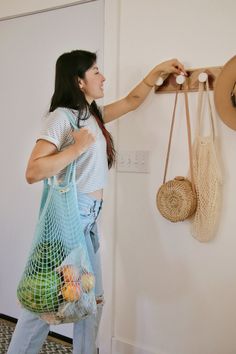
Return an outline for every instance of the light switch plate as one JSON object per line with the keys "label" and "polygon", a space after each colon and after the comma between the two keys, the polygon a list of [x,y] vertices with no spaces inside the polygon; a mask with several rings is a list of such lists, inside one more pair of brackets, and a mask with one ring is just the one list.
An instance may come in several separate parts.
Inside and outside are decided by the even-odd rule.
{"label": "light switch plate", "polygon": [[149,151],[121,151],[118,153],[117,170],[119,172],[126,172],[145,173],[149,173]]}

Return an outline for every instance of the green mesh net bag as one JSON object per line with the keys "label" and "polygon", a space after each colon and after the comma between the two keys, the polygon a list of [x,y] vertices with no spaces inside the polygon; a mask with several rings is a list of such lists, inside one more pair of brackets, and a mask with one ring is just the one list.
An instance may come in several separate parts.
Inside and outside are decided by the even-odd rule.
{"label": "green mesh net bag", "polygon": [[39,216],[32,245],[25,268],[17,289],[17,296],[22,306],[27,309],[37,314],[43,319],[50,324],[57,324],[78,321],[96,312],[96,303],[94,290],[95,280],[88,254],[83,230],[80,218],[75,181],[75,161],[68,166],[63,183],[59,183],[54,177],[44,181],[44,186],[41,200]]}

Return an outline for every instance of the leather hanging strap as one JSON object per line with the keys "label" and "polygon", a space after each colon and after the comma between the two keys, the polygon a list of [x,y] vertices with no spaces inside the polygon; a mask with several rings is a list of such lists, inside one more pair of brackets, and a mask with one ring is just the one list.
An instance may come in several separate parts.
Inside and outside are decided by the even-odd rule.
{"label": "leather hanging strap", "polygon": [[163,185],[166,182],[166,178],[168,166],[169,161],[170,151],[172,139],[174,125],[176,110],[178,98],[178,88],[175,95],[174,107],[172,115],[171,125],[169,137],[167,153],[166,157],[165,166],[163,181]]}
{"label": "leather hanging strap", "polygon": [[[190,170],[190,174],[191,182],[194,189],[193,161],[192,157],[191,136],[191,132],[190,117],[188,99],[187,93],[188,92],[184,91],[185,103],[186,120],[188,139],[189,160]],[[170,153],[172,138],[175,119],[176,114],[176,110],[178,99],[178,94],[181,88],[181,86],[180,85],[176,92],[174,106],[173,112],[172,115],[171,125],[169,137],[168,146],[165,164],[164,176],[163,180],[163,184],[166,182],[166,178],[169,161]]]}
{"label": "leather hanging strap", "polygon": [[186,91],[184,92],[185,100],[186,118],[187,129],[188,137],[188,141],[189,157],[190,175],[192,186],[194,190],[195,188],[194,180],[193,165],[192,149],[191,136],[191,131],[190,116],[189,109],[188,96]]}

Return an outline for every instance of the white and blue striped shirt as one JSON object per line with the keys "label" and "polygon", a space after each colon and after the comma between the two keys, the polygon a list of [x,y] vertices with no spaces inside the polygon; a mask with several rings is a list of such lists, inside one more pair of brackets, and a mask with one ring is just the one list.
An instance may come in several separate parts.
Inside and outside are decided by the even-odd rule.
{"label": "white and blue striped shirt", "polygon": [[[90,193],[100,189],[104,188],[107,182],[108,174],[108,168],[106,146],[106,141],[103,134],[94,117],[91,114],[87,120],[80,120],[80,126],[89,128],[95,136],[95,142],[82,154],[79,157],[76,161],[76,183],[78,192],[83,193]],[[68,145],[73,144],[72,129],[64,108],[57,108],[57,109],[49,113],[43,118],[41,131],[37,139],[41,139],[46,140],[52,143],[57,147],[58,151],[65,149]],[[76,126],[78,118],[77,119],[78,112],[74,111],[68,110],[75,120]],[[58,177],[60,180],[64,178],[65,170],[64,170],[59,173]]]}

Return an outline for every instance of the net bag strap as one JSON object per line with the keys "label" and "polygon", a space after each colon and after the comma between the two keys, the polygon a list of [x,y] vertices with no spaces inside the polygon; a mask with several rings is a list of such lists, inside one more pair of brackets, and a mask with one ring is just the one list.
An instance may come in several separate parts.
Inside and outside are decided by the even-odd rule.
{"label": "net bag strap", "polygon": [[[194,189],[193,161],[192,157],[191,138],[191,134],[190,115],[189,110],[188,97],[187,92],[184,91],[185,105],[186,120],[188,139],[188,148],[189,154],[190,174],[191,182]],[[178,94],[181,87],[181,85],[176,91],[175,99],[174,103],[174,107],[172,115],[171,125],[169,137],[167,153],[166,157],[164,174],[163,181],[163,185],[166,181],[167,172],[169,161],[170,151],[172,139],[174,124],[175,120],[177,103],[178,99]]]}
{"label": "net bag strap", "polygon": [[203,127],[204,99],[204,91],[206,92],[207,100],[209,111],[210,124],[212,132],[213,138],[214,141],[215,139],[216,131],[216,127],[214,122],[214,118],[213,109],[210,97],[209,83],[207,79],[205,83],[199,83],[198,94],[197,114],[197,119],[196,130],[195,135],[196,137],[201,136],[201,132]]}
{"label": "net bag strap", "polygon": [[[75,180],[76,168],[76,161],[74,161],[68,165],[66,169],[66,172],[65,177],[63,182],[63,186],[65,186],[69,184],[74,180]],[[66,115],[69,121],[72,128],[72,129],[77,130],[79,129],[75,122],[73,115],[67,109],[61,108]],[[56,175],[51,177],[46,179],[44,179],[44,185],[48,185],[50,181],[51,186],[52,185],[57,185]]]}
{"label": "net bag strap", "polygon": [[[75,177],[76,167],[76,161],[73,161],[67,168],[66,174],[65,177],[65,181],[66,183],[70,183]],[[76,130],[80,130],[79,129],[75,122],[74,117],[67,109],[63,109],[63,110],[67,116],[68,119],[72,128],[72,129]]]}
{"label": "net bag strap", "polygon": [[67,109],[63,109],[63,112],[66,114],[69,121],[73,129],[77,130],[79,129],[75,122],[73,114]]}

